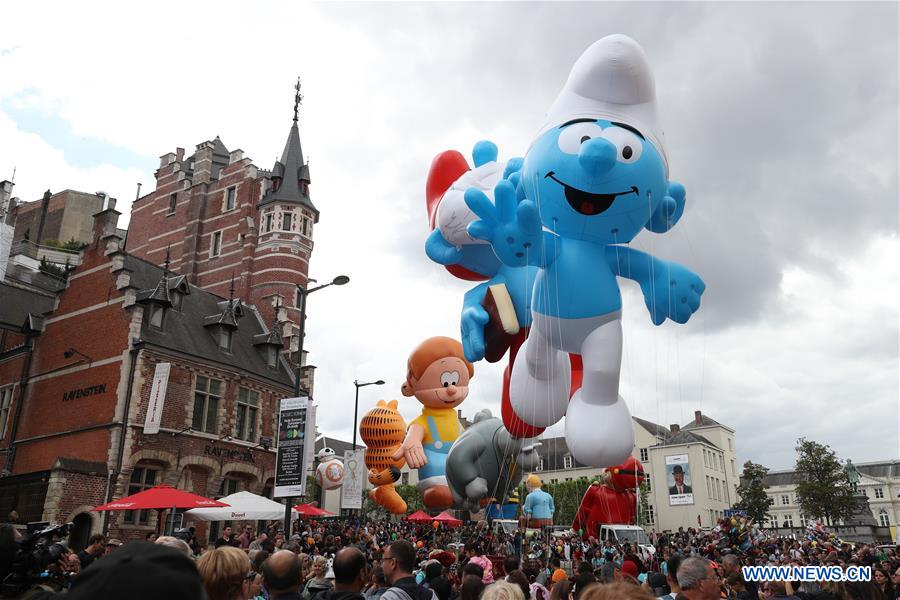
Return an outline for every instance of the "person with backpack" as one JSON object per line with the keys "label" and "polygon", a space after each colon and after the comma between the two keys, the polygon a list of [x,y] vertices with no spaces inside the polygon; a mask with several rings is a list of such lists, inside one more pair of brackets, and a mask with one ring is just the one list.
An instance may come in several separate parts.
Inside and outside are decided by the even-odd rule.
{"label": "person with backpack", "polygon": [[381,564],[385,577],[392,586],[381,595],[381,600],[438,600],[437,595],[434,591],[416,583],[416,580],[412,573],[416,565],[416,553],[412,544],[405,540],[397,540],[384,548],[381,560]]}

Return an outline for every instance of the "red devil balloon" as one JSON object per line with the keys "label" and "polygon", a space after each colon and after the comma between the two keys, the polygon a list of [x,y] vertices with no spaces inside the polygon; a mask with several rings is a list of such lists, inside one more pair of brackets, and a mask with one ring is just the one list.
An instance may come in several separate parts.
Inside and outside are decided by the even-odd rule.
{"label": "red devil balloon", "polygon": [[640,462],[630,456],[626,461],[619,465],[607,469],[605,473],[605,484],[594,482],[585,493],[571,528],[576,531],[583,530],[584,536],[597,536],[600,524],[635,524],[637,497],[634,492],[644,479],[644,472]]}

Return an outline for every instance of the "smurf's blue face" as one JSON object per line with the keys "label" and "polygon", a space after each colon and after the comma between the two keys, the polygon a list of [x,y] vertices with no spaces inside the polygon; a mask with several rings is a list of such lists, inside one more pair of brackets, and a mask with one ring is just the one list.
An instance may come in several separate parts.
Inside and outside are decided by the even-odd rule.
{"label": "smurf's blue face", "polygon": [[537,203],[545,227],[563,236],[605,244],[630,242],[648,222],[652,213],[663,199],[667,190],[664,164],[655,147],[636,129],[626,124],[594,119],[577,119],[550,130],[539,138],[525,157],[522,177],[528,198]]}

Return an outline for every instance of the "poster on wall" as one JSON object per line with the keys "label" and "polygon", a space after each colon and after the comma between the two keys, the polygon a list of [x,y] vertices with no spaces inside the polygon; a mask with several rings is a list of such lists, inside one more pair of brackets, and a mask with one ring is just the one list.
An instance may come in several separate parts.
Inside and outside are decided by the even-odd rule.
{"label": "poster on wall", "polygon": [[367,476],[367,472],[364,462],[364,449],[358,449],[356,450],[347,450],[344,454],[344,477],[341,495],[341,509],[362,509],[362,496]]}
{"label": "poster on wall", "polygon": [[666,477],[667,485],[669,492],[669,506],[684,505],[690,505],[694,504],[690,467],[687,453],[678,455],[665,456]]}
{"label": "poster on wall", "polygon": [[307,397],[281,399],[280,405],[274,498],[305,496],[308,466],[314,441],[315,423],[315,408]]}

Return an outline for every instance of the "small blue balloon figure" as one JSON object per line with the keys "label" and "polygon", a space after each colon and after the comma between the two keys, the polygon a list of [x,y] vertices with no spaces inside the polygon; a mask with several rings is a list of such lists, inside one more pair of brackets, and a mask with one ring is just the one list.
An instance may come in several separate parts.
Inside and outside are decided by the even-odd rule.
{"label": "small blue balloon figure", "polygon": [[[683,266],[656,258],[626,245],[644,228],[660,234],[669,230],[682,217],[685,201],[685,187],[669,180],[664,138],[656,112],[655,82],[645,54],[635,41],[623,35],[610,35],[596,42],[577,60],[564,87],[548,113],[548,119],[525,156],[517,186],[505,179],[496,184],[493,203],[483,192],[472,188],[465,192],[465,202],[480,219],[467,225],[470,236],[490,242],[497,257],[508,266],[534,265],[539,268],[533,290],[531,331],[513,366],[510,388],[511,405],[519,417],[535,427],[546,427],[566,416],[566,441],[573,458],[584,464],[601,467],[619,464],[631,453],[634,441],[629,411],[618,392],[622,351],[621,296],[616,277],[630,278],[640,284],[653,324],[661,325],[667,318],[684,324],[698,308],[705,286],[700,277]],[[568,353],[581,354],[584,369],[582,387],[569,399],[570,373]]]}

